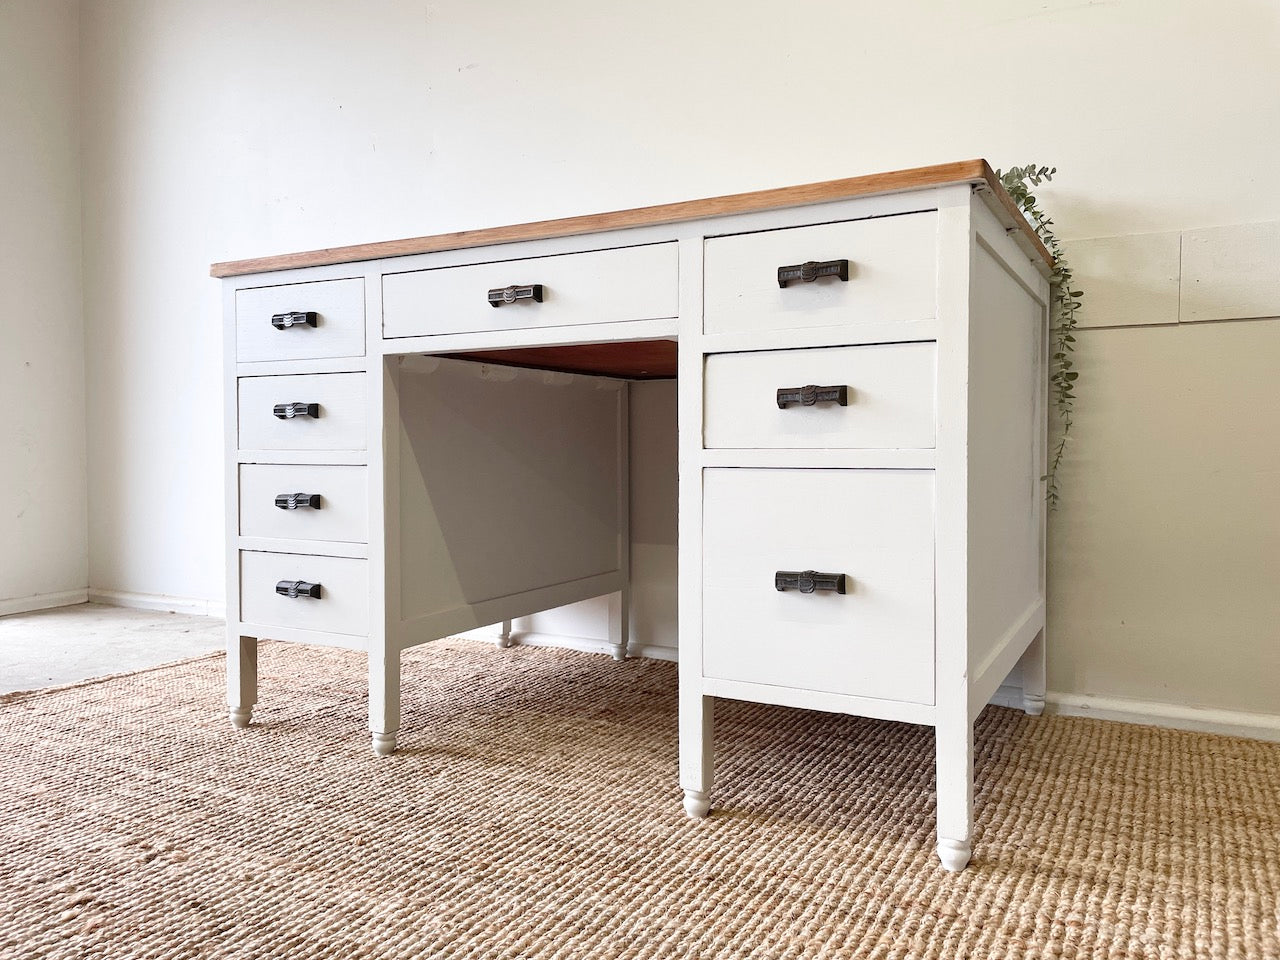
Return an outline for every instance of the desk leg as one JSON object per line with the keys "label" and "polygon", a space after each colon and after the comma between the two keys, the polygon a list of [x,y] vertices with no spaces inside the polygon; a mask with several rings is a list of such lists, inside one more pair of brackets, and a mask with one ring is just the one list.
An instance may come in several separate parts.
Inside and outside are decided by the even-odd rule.
{"label": "desk leg", "polygon": [[1044,711],[1046,700],[1046,669],[1045,630],[1042,628],[1025,651],[1020,661],[1020,668],[1023,691],[1023,705],[1025,713],[1032,716],[1040,716]]}
{"label": "desk leg", "polygon": [[620,591],[609,598],[609,641],[613,647],[613,656],[616,661],[623,661],[628,657],[630,592],[629,587],[625,587]]}
{"label": "desk leg", "polygon": [[941,717],[935,731],[936,747],[937,853],[944,868],[953,872],[963,870],[971,856],[973,813],[973,727],[965,709],[953,718]]}
{"label": "desk leg", "polygon": [[714,774],[714,743],[713,734],[714,712],[714,698],[702,695],[695,681],[681,685],[679,713],[680,780],[684,793],[683,804],[687,815],[696,818],[706,817],[710,809],[710,795]]}
{"label": "desk leg", "polygon": [[234,635],[229,635],[227,641],[227,685],[230,720],[235,728],[245,728],[250,724],[252,711],[257,699],[258,675],[257,663],[258,643],[257,638]]}
{"label": "desk leg", "polygon": [[395,750],[398,730],[400,726],[400,682],[401,676],[400,653],[394,650],[369,651],[369,724],[374,752],[380,756],[389,755]]}
{"label": "desk leg", "polygon": [[508,648],[512,645],[512,620],[504,620],[498,625],[495,641],[496,646],[503,649]]}

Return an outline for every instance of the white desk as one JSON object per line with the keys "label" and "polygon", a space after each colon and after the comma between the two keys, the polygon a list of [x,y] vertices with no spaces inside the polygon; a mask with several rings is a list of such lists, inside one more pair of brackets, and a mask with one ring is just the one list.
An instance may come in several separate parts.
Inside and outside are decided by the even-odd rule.
{"label": "white desk", "polygon": [[372,747],[392,753],[400,725],[400,652],[409,646],[580,600],[610,595],[614,654],[626,657],[629,589],[627,416],[630,378],[678,376],[680,775],[688,814],[705,816],[712,801],[712,703],[717,696],[933,725],[937,730],[938,854],[947,869],[962,869],[971,851],[974,718],[1019,660],[1028,713],[1044,707],[1044,525],[1048,256],[981,160],[970,162],[590,217],[214,265],[225,281],[227,469],[228,692],[233,724],[248,725],[257,694],[257,638],[346,646],[368,652]]}

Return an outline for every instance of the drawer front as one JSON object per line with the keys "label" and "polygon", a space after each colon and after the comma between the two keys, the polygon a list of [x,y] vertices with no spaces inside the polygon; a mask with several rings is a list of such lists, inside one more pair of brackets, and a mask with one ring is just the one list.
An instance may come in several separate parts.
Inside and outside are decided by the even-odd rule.
{"label": "drawer front", "polygon": [[[659,244],[384,275],[383,279],[384,334],[387,338],[669,318],[678,316],[678,267],[676,243]],[[487,298],[490,289],[540,285],[542,302],[527,298],[493,307]]]}
{"label": "drawer front", "polygon": [[[936,317],[936,213],[927,212],[707,239],[705,248],[704,331],[709,334],[856,325],[860,322],[917,321]],[[849,260],[848,280],[824,276],[810,282],[791,281],[784,289],[778,283],[778,267],[843,259]]]}
{"label": "drawer front", "polygon": [[[709,469],[704,477],[704,673],[706,677],[889,700],[931,704],[934,700],[934,559],[933,542],[934,480],[932,471]],[[775,589],[775,573],[813,570],[846,575],[846,593]]]}
{"label": "drawer front", "polygon": [[[936,346],[930,342],[723,354],[707,357],[705,381],[705,445],[709,448],[933,448],[935,439],[935,386]],[[833,391],[818,392],[819,401],[806,405],[803,393],[798,403],[789,395],[808,385],[843,388],[843,405]],[[779,389],[788,393],[779,401]]]}
{"label": "drawer front", "polygon": [[[367,466],[244,464],[240,467],[239,486],[240,532],[242,536],[352,542],[368,542],[368,507]],[[279,495],[307,494],[305,498],[295,498],[296,506],[281,506],[276,502]]]}
{"label": "drawer front", "polygon": [[[365,351],[364,281],[362,277],[238,290],[236,296],[237,360],[241,362],[271,361],[363,356]],[[315,313],[315,327],[303,322],[281,329],[273,325],[272,316],[292,312]]]}
{"label": "drawer front", "polygon": [[[368,583],[367,560],[260,552],[241,552],[241,620],[247,623],[269,626],[278,626],[357,636],[368,634]],[[282,596],[275,591],[279,581],[303,581],[320,584],[320,598]]]}
{"label": "drawer front", "polygon": [[[238,443],[241,450],[363,450],[366,446],[366,375],[362,373],[299,375],[242,378],[238,379]],[[276,415],[276,407],[281,404],[315,405],[316,417],[298,414],[283,418]]]}

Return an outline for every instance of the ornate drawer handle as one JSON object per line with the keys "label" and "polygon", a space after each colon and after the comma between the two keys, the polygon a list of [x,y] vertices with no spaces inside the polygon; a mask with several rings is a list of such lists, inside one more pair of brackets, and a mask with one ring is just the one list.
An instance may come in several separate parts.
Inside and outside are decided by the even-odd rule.
{"label": "ornate drawer handle", "polygon": [[321,584],[308,582],[299,580],[295,581],[281,580],[276,585],[275,590],[277,594],[293,598],[305,597],[320,599],[322,595],[322,589]]}
{"label": "ornate drawer handle", "polygon": [[274,502],[276,507],[286,510],[295,510],[300,508],[321,509],[321,496],[317,494],[297,493],[284,493],[276,495]]}
{"label": "ornate drawer handle", "polygon": [[282,330],[304,325],[316,328],[318,321],[318,313],[311,311],[290,311],[285,313],[274,314],[271,318],[271,323],[274,328]]}
{"label": "ornate drawer handle", "polygon": [[842,281],[849,281],[849,259],[841,259],[820,262],[816,261],[808,261],[802,264],[780,266],[777,270],[777,280],[780,288],[786,288],[790,282],[810,283],[821,277],[836,277]]}
{"label": "ornate drawer handle", "polygon": [[808,407],[820,403],[834,403],[841,406],[848,406],[848,387],[843,385],[819,386],[810,384],[802,387],[778,388],[776,395],[777,406],[781,409],[786,409],[793,404],[797,404]]}
{"label": "ornate drawer handle", "polygon": [[824,573],[808,570],[806,571],[776,571],[775,576],[775,589],[780,592],[796,589],[803,594],[811,594],[817,591],[833,591],[839,594],[846,594],[846,574]]}
{"label": "ornate drawer handle", "polygon": [[278,403],[273,406],[273,415],[280,419],[291,419],[300,417],[307,418],[319,418],[319,403],[291,402],[289,403]]}
{"label": "ornate drawer handle", "polygon": [[539,303],[543,301],[543,284],[532,284],[530,285],[517,285],[490,289],[487,295],[488,303],[495,308],[521,300],[529,299]]}

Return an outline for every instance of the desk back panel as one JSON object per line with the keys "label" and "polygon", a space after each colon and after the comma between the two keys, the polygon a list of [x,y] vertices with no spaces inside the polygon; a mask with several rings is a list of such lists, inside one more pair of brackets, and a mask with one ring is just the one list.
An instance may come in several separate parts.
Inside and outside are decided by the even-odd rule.
{"label": "desk back panel", "polygon": [[418,358],[402,367],[399,376],[400,616],[408,621],[623,569],[624,518],[618,495],[625,442],[625,383],[609,379],[527,370],[442,358]]}

